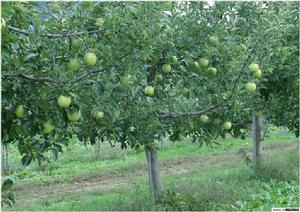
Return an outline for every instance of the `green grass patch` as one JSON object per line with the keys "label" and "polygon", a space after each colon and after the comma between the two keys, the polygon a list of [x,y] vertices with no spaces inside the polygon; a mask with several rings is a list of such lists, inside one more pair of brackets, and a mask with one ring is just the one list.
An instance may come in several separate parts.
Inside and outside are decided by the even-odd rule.
{"label": "green grass patch", "polygon": [[[249,211],[266,210],[270,211],[272,207],[297,207],[299,203],[299,176],[295,173],[299,172],[298,161],[299,154],[297,150],[293,149],[280,155],[269,156],[264,159],[263,166],[265,170],[273,170],[271,171],[262,171],[259,173],[243,163],[236,163],[229,167],[223,168],[220,166],[216,166],[196,172],[179,176],[163,177],[165,188],[156,205],[149,198],[147,185],[146,181],[140,181],[138,186],[131,188],[114,189],[108,192],[99,192],[79,193],[48,199],[43,201],[25,205],[22,210],[59,211],[63,210],[67,211],[96,210],[116,211],[153,210],[169,210],[173,211],[180,210],[229,210],[233,211],[242,210]],[[282,175],[280,171],[273,173],[274,170],[285,170],[286,174]]]}
{"label": "green grass patch", "polygon": [[[102,145],[100,154],[97,159],[93,154],[93,148],[90,146],[86,147],[78,144],[72,144],[69,148],[65,148],[65,153],[56,161],[51,161],[51,163],[45,163],[40,167],[36,164],[32,164],[25,169],[20,164],[20,157],[18,161],[14,160],[15,150],[13,150],[12,168],[11,175],[12,179],[20,180],[25,183],[60,182],[64,181],[65,182],[72,181],[74,177],[86,176],[91,176],[114,172],[130,171],[130,167],[133,167],[141,163],[146,163],[145,155],[144,151],[137,152],[133,150],[121,150],[120,146],[113,149],[109,146],[105,144]],[[199,147],[199,144],[190,142],[188,138],[182,142],[172,143],[168,140],[165,144],[159,151],[159,159],[162,160],[169,158],[178,158],[186,156],[192,156],[198,154],[214,154],[226,151],[234,151],[240,148],[251,148],[252,142],[251,137],[244,140],[232,138],[218,139],[219,145],[207,146]],[[284,141],[285,142],[291,142],[297,139],[291,134],[285,134],[283,135],[273,135],[265,138],[265,143],[266,145]]]}

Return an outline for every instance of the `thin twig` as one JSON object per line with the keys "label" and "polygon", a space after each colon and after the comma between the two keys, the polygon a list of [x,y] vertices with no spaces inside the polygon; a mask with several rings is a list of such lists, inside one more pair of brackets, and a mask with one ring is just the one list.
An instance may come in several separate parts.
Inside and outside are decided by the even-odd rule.
{"label": "thin twig", "polygon": [[27,75],[23,73],[2,73],[2,77],[5,78],[10,78],[17,77],[22,78],[33,81],[39,82],[43,82],[58,83],[59,81],[59,80],[47,77],[36,77],[31,75]]}
{"label": "thin twig", "polygon": [[92,69],[85,72],[81,75],[72,80],[71,79],[71,84],[72,84],[76,83],[85,78],[92,75],[103,72],[106,70],[107,70],[108,67],[103,67],[105,68],[97,69]]}
{"label": "thin twig", "polygon": [[243,71],[248,63],[251,57],[250,56],[255,50],[259,42],[259,40],[257,40],[253,47],[250,50],[247,54],[247,55],[243,63],[240,68],[238,77],[237,78],[234,83],[233,87],[231,91],[231,93],[229,97],[229,99],[233,96],[236,88],[239,82],[242,75]]}
{"label": "thin twig", "polygon": [[[82,35],[87,33],[88,34],[93,34],[98,33],[104,31],[103,29],[97,29],[99,30],[84,31],[72,33],[64,34],[43,34],[40,36],[46,37],[52,39],[59,38],[74,37]],[[28,36],[30,35],[30,32],[11,26],[8,25],[7,27],[10,31],[22,34]]]}
{"label": "thin twig", "polygon": [[178,112],[162,111],[158,111],[159,117],[162,118],[169,118],[186,117],[197,117],[212,111],[216,109],[222,105],[224,103],[220,103],[216,105],[200,111],[188,112]]}

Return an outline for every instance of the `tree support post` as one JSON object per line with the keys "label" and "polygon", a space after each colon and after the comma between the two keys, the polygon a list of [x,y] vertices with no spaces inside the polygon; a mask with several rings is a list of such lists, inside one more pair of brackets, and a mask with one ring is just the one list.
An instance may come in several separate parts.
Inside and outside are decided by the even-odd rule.
{"label": "tree support post", "polygon": [[159,195],[162,190],[162,187],[160,173],[159,163],[157,155],[157,151],[154,147],[146,146],[146,154],[148,166],[149,187],[151,197],[155,200],[157,196],[158,195]]}
{"label": "tree support post", "polygon": [[259,168],[260,164],[261,166],[262,156],[262,149],[261,134],[262,136],[261,127],[261,119],[258,115],[254,114],[252,119],[252,123],[253,141],[253,162],[254,168]]}
{"label": "tree support post", "polygon": [[94,155],[95,159],[98,159],[100,155],[101,147],[100,149],[101,145],[100,147],[100,141],[98,140],[97,139],[94,145]]}
{"label": "tree support post", "polygon": [[8,158],[8,144],[2,143],[1,144],[1,148],[2,146],[1,153],[1,169],[2,175],[6,175],[5,174],[8,170],[9,169]]}

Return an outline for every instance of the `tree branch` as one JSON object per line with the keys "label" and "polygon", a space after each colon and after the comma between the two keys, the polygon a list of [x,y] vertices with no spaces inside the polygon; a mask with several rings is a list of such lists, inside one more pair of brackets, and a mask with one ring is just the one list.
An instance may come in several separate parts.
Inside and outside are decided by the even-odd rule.
{"label": "tree branch", "polygon": [[40,82],[44,82],[57,83],[60,81],[58,80],[47,77],[37,77],[29,75],[27,75],[23,73],[2,73],[2,77],[7,78],[12,78],[17,77],[22,78],[33,81]]}
{"label": "tree branch", "polygon": [[[92,69],[85,72],[81,75],[77,77],[71,81],[72,85],[74,83],[76,83],[85,78],[92,75],[106,71],[106,70],[113,65],[110,65],[112,64],[108,65],[100,69]],[[131,48],[122,55],[119,57],[115,58],[115,60],[120,60],[127,57],[133,50],[133,48]]]}
{"label": "tree branch", "polygon": [[239,73],[237,78],[234,83],[233,87],[231,91],[231,93],[229,97],[229,99],[233,96],[236,88],[239,82],[242,75],[244,69],[248,63],[251,57],[251,54],[255,51],[259,41],[258,39],[253,46],[253,47],[247,50],[249,51],[245,54],[247,54],[245,59],[239,70]]}
{"label": "tree branch", "polygon": [[[89,34],[93,34],[98,33],[104,31],[103,29],[99,29],[97,30],[85,31],[72,33],[62,34],[43,34],[40,36],[46,37],[52,39],[59,38],[74,37],[82,35],[86,33]],[[10,31],[14,32],[28,36],[30,35],[30,32],[8,25],[7,27]]]}
{"label": "tree branch", "polygon": [[92,69],[85,72],[81,75],[77,77],[71,81],[72,84],[76,83],[85,78],[92,75],[103,72],[110,66],[99,69]]}
{"label": "tree branch", "polygon": [[29,33],[27,31],[16,28],[11,26],[7,25],[7,28],[11,31],[22,34],[28,36],[29,36]]}
{"label": "tree branch", "polygon": [[221,106],[224,103],[220,103],[216,105],[203,110],[191,112],[178,112],[164,111],[158,111],[159,117],[162,118],[169,118],[186,117],[197,117],[212,111]]}

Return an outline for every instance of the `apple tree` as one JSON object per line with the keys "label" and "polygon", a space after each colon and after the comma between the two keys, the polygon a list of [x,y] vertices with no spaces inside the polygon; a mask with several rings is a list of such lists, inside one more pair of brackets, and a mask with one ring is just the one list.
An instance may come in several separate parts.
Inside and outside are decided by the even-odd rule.
{"label": "apple tree", "polygon": [[251,109],[253,116],[253,162],[254,167],[258,167],[262,158],[262,146],[261,141],[263,137],[261,116],[267,122],[279,126],[288,127],[289,130],[299,136],[299,74],[298,70],[299,66],[299,34],[298,30],[299,26],[299,19],[298,15],[299,5],[293,2],[281,3],[267,3],[263,4],[261,17],[262,21],[255,30],[265,32],[267,35],[263,41],[264,45],[257,46],[257,53],[253,63],[248,66],[248,76],[251,80],[246,85],[246,90],[252,95],[239,95],[243,100]]}
{"label": "apple tree", "polygon": [[171,141],[179,141],[188,136],[200,144],[211,145],[217,137],[230,133],[235,136],[244,136],[250,125],[248,121],[250,108],[248,103],[263,84],[254,85],[249,81],[248,66],[256,61],[259,48],[263,48],[268,35],[264,30],[264,23],[269,21],[262,3],[217,2],[213,7],[204,2],[23,2],[4,2],[2,8],[2,62],[2,143],[15,143],[23,157],[22,164],[27,165],[36,160],[40,162],[48,160],[43,153],[50,150],[56,157],[62,150],[62,145],[67,145],[70,136],[76,134],[82,142],[94,144],[97,140],[110,142],[112,146],[119,142],[122,148],[145,148],[149,171],[149,186],[152,196],[162,189],[157,154],[157,143],[161,138],[169,136]]}
{"label": "apple tree", "polygon": [[299,29],[299,17],[298,13],[300,5],[294,2],[288,2],[290,3],[272,4],[269,7],[268,14],[278,26],[273,28],[270,36],[272,39],[260,50],[261,54],[258,59],[265,65],[265,70],[264,74],[266,79],[263,83],[260,93],[265,111],[266,115],[270,120],[273,123],[278,126],[285,126],[298,137],[299,135]]}

